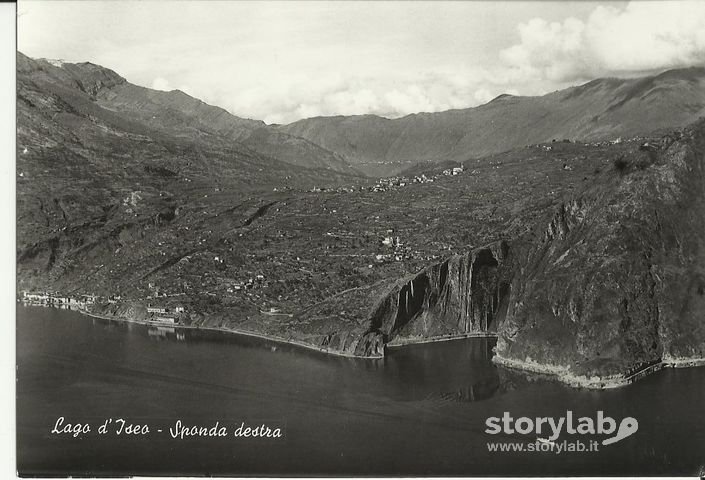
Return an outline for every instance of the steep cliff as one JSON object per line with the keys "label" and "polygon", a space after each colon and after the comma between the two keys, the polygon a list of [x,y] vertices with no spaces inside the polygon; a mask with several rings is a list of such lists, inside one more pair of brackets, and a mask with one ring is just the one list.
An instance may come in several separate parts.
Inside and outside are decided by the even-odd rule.
{"label": "steep cliff", "polygon": [[374,308],[369,319],[369,329],[365,335],[366,340],[358,346],[356,353],[363,356],[378,348],[377,342],[370,343],[369,338],[381,339],[383,343],[402,343],[406,340],[423,339],[451,335],[497,332],[497,320],[505,314],[511,270],[506,267],[509,248],[507,242],[501,241],[462,255],[456,255],[442,262],[424,269],[417,274],[397,282],[386,295],[382,297]]}
{"label": "steep cliff", "polygon": [[586,378],[626,374],[652,362],[686,359],[696,360],[705,357],[705,244],[705,184],[703,156],[705,144],[702,121],[679,138],[665,137],[659,144],[645,145],[637,152],[615,161],[616,176],[613,184],[597,185],[580,197],[565,202],[542,232],[537,227],[539,242],[525,245],[521,255],[514,255],[516,274],[512,283],[506,318],[499,329],[497,359],[500,363]]}

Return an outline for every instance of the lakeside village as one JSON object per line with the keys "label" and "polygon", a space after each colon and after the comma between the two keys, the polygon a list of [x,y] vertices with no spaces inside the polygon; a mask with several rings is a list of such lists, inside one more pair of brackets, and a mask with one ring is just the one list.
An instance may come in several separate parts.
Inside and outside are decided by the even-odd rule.
{"label": "lakeside village", "polygon": [[[86,294],[75,296],[71,296],[61,295],[55,292],[33,292],[25,290],[21,292],[18,301],[27,306],[39,306],[71,310],[82,312],[89,312],[91,306],[102,303],[115,304],[121,300],[121,296],[115,295],[106,298],[91,294]],[[144,323],[160,325],[177,325],[186,311],[185,307],[178,305],[172,307],[162,306],[158,306],[149,304],[145,309],[150,319]]]}

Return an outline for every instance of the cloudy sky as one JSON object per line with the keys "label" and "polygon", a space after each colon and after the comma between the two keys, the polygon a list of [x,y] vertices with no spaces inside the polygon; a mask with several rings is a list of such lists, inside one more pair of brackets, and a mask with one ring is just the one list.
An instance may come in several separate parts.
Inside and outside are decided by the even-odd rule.
{"label": "cloudy sky", "polygon": [[238,116],[261,119],[269,123],[286,123],[310,116],[372,113],[388,117],[479,105],[502,93],[537,95],[602,76],[635,76],[677,67],[705,64],[705,2],[651,1],[625,2],[489,2],[374,2],[222,1],[210,2],[166,1],[20,1],[18,7],[18,50],[32,57],[94,62],[111,68],[135,84],[163,90],[180,89],[207,102],[224,107]]}

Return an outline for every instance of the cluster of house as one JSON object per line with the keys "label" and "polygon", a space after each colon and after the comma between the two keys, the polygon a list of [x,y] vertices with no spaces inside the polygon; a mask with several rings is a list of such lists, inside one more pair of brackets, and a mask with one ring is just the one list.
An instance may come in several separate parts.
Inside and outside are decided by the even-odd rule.
{"label": "cluster of house", "polygon": [[[627,143],[634,143],[639,142],[642,150],[661,148],[668,145],[677,139],[682,138],[682,132],[675,131],[658,139],[651,139],[641,136],[637,136],[629,138],[618,137],[610,140],[587,142],[583,142],[573,141],[566,139],[559,141],[554,139],[551,143],[572,143],[579,145],[593,147],[602,147]],[[543,144],[532,144],[527,148],[538,148],[547,151],[551,151],[555,148],[551,145]]]}
{"label": "cluster of house", "polygon": [[392,236],[385,236],[381,241],[381,246],[391,247],[395,248],[403,246],[402,242],[400,241],[399,236],[394,237]]}
{"label": "cluster of house", "polygon": [[67,309],[79,308],[94,304],[98,301],[98,296],[90,294],[86,294],[77,296],[71,296],[61,295],[57,293],[45,292],[33,292],[24,290],[21,293],[20,299],[23,304],[30,305],[48,306]]}
{"label": "cluster of house", "polygon": [[586,146],[597,147],[601,147],[620,144],[625,143],[629,143],[644,140],[644,137],[635,137],[627,139],[623,139],[622,136],[614,139],[596,142],[590,142],[582,144]]}
{"label": "cluster of house", "polygon": [[[403,261],[412,258],[412,252],[410,247],[405,247],[398,236],[387,235],[383,237],[379,244],[391,251],[374,255],[377,262],[396,261]],[[388,230],[387,234],[393,233],[393,230]]]}
{"label": "cluster of house", "polygon": [[411,184],[428,183],[432,183],[441,176],[454,176],[462,174],[465,170],[464,165],[443,170],[440,174],[427,176],[426,174],[417,175],[412,177],[392,177],[380,179],[376,184],[368,188],[369,191],[374,192],[382,192],[397,187],[404,187]]}
{"label": "cluster of house", "polygon": [[624,143],[640,143],[639,148],[642,150],[656,150],[668,147],[671,143],[683,137],[683,133],[679,131],[675,131],[658,138],[651,138],[640,136],[636,136],[631,138],[625,139],[621,137],[607,141],[588,143],[584,145],[592,146],[603,146],[614,145]]}
{"label": "cluster of house", "polygon": [[[580,145],[594,147],[603,147],[613,145],[617,145],[625,143],[632,143],[641,142],[640,147],[645,148],[656,145],[662,146],[682,137],[682,132],[675,131],[656,140],[641,136],[636,136],[628,138],[619,137],[609,140],[590,142],[572,142],[566,139],[559,143],[574,143]],[[541,148],[547,151],[553,150],[551,146],[542,144],[535,144],[530,147]],[[556,143],[555,139],[552,143]]]}
{"label": "cluster of house", "polygon": [[237,291],[253,289],[259,287],[265,286],[265,275],[259,274],[254,277],[252,277],[245,281],[236,282],[227,288],[227,293],[233,293]]}
{"label": "cluster of house", "polygon": [[154,315],[153,321],[157,323],[173,325],[176,324],[178,315],[185,313],[185,307],[181,306],[170,307],[162,306],[154,306],[150,304],[147,307],[147,313]]}
{"label": "cluster of house", "polygon": [[[350,193],[364,191],[366,187],[360,186],[342,186],[334,188],[328,187],[319,187],[315,186],[308,192],[316,193],[327,192],[346,193]],[[281,189],[278,191],[282,191]],[[277,189],[274,190],[277,191]]]}
{"label": "cluster of house", "polygon": [[[45,292],[22,291],[19,299],[24,305],[39,306],[43,306],[67,309],[79,309],[107,300],[108,303],[116,303],[121,300],[121,296],[117,295],[112,295],[106,299],[92,294],[85,294],[77,296],[71,296],[61,295],[57,293]],[[154,321],[158,323],[171,324],[175,324],[177,315],[185,313],[186,309],[182,306],[169,307],[148,305],[147,313],[155,315]]]}
{"label": "cluster of house", "polygon": [[433,183],[438,176],[436,175],[430,177],[424,174],[412,177],[393,177],[383,178],[377,181],[375,185],[368,187],[368,191],[373,192],[383,192],[393,188],[405,187],[405,186],[416,183]]}
{"label": "cluster of house", "polygon": [[446,176],[453,176],[462,174],[464,171],[464,165],[459,166],[461,167],[456,167],[449,169],[443,170],[442,174]]}
{"label": "cluster of house", "polygon": [[382,192],[395,188],[404,187],[411,184],[428,183],[432,183],[441,176],[453,176],[462,174],[465,169],[463,164],[459,167],[455,167],[443,170],[441,174],[431,175],[422,174],[411,177],[401,176],[388,177],[379,179],[374,185],[367,187],[352,186],[350,187],[339,187],[335,189],[329,189],[317,187],[313,187],[309,192],[317,193],[330,191],[340,193],[350,193],[359,191]]}
{"label": "cluster of house", "polygon": [[374,192],[383,192],[395,187],[403,187],[407,185],[408,179],[404,177],[390,177],[388,178],[383,178],[378,180],[376,184],[368,188],[369,191]]}

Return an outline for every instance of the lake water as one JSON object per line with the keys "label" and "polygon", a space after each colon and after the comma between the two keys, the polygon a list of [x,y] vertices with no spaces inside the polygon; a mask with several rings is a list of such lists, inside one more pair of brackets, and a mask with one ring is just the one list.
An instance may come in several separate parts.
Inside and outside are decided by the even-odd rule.
{"label": "lake water", "polygon": [[[491,364],[491,339],[472,339],[391,349],[383,360],[348,359],[252,338],[209,332],[171,330],[96,319],[63,310],[17,307],[17,467],[21,474],[82,475],[186,474],[193,475],[551,475],[699,474],[705,464],[705,368],[666,369],[630,386],[601,392],[573,389],[499,368]],[[517,417],[565,416],[567,410],[594,418],[599,409],[616,420],[631,416],[639,421],[638,433],[594,452],[528,453],[488,452],[487,442],[535,441],[536,435],[485,434],[485,419],[508,412]],[[243,423],[253,427],[262,423],[283,429],[283,438],[220,437],[173,439],[167,430],[179,420],[188,425],[226,425],[231,433]],[[150,434],[135,436],[96,433],[97,427],[108,417],[150,426]],[[95,429],[80,436],[51,434],[58,416],[69,422],[89,423]],[[600,439],[606,436],[568,435],[564,439]]]}

